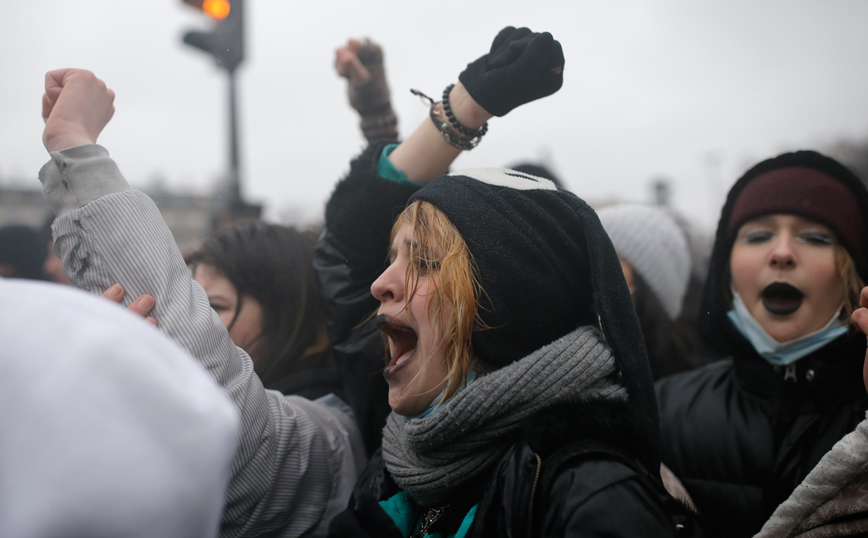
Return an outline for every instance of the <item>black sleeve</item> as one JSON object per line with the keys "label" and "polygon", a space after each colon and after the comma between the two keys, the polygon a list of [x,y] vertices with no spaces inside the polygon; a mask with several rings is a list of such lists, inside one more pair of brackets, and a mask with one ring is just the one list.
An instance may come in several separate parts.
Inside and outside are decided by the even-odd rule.
{"label": "black sleeve", "polygon": [[661,537],[676,536],[676,529],[654,493],[648,490],[643,480],[630,468],[615,461],[596,460],[587,462],[560,475],[554,482],[550,498],[551,502],[545,507],[540,536],[545,537],[596,538],[607,537]]}
{"label": "black sleeve", "polygon": [[339,182],[326,206],[325,229],[316,247],[314,261],[326,307],[327,326],[335,358],[343,377],[348,402],[354,411],[369,454],[380,444],[381,434],[388,412],[388,388],[381,374],[384,364],[384,349],[380,332],[370,318],[379,305],[370,292],[370,286],[383,270],[388,253],[391,228],[410,196],[419,188],[415,185],[399,183],[380,177],[376,172],[383,149],[389,142],[373,143],[351,163],[349,175]]}

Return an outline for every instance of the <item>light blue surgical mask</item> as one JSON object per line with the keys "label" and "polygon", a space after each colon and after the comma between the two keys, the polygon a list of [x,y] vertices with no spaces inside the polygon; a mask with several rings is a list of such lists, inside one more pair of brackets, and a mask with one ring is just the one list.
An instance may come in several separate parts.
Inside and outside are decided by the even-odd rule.
{"label": "light blue surgical mask", "polygon": [[[446,402],[441,401],[445,393],[446,389],[445,387],[442,392],[434,399],[427,409],[420,414],[411,418],[426,418],[438,412],[444,408]],[[461,386],[456,394],[465,388],[474,381],[476,376],[475,372],[472,369],[468,374],[465,383]]]}
{"label": "light blue surgical mask", "polygon": [[767,333],[751,314],[738,294],[733,289],[733,309],[727,312],[728,318],[739,331],[753,346],[759,355],[772,365],[786,366],[800,359],[821,348],[832,341],[847,333],[848,329],[846,325],[839,320],[841,312],[840,308],[826,325],[821,329],[815,332],[784,343],[780,343]]}

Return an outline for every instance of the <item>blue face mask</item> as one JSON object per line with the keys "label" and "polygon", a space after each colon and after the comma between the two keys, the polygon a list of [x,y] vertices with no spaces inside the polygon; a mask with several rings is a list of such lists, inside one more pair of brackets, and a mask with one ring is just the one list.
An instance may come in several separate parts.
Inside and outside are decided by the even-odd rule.
{"label": "blue face mask", "polygon": [[768,334],[750,313],[739,295],[733,290],[733,304],[734,308],[727,313],[728,318],[739,331],[753,346],[757,353],[772,365],[786,366],[806,356],[848,332],[848,327],[838,319],[842,310],[839,309],[829,322],[821,329],[815,332],[784,343],[780,343]]}
{"label": "blue face mask", "polygon": [[[443,409],[446,402],[441,401],[446,390],[445,388],[432,402],[427,409],[420,414],[412,418],[426,418],[438,412]],[[468,374],[467,378],[464,384],[459,388],[458,393],[475,380],[476,374],[472,369]]]}

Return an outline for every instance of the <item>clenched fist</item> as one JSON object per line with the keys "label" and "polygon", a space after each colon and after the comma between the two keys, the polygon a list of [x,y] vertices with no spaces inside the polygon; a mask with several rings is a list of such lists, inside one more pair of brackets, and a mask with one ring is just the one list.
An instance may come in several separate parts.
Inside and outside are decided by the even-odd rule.
{"label": "clenched fist", "polygon": [[78,145],[95,143],[99,135],[114,113],[113,101],[116,94],[90,71],[78,69],[61,69],[48,72],[45,79],[45,91],[42,101],[42,115],[45,122],[43,141],[46,148],[49,152],[57,151]]}

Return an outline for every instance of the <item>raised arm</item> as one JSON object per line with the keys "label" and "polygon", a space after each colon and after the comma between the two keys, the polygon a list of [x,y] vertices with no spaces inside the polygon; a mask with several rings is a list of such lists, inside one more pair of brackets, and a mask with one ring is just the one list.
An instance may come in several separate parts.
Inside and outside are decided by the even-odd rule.
{"label": "raised arm", "polygon": [[[354,408],[369,451],[379,445],[379,437],[389,410],[386,399],[387,386],[381,375],[384,356],[380,331],[371,320],[365,321],[376,310],[378,303],[370,293],[370,285],[383,270],[388,251],[390,231],[395,218],[418,188],[446,171],[462,150],[452,144],[430,118],[425,118],[411,136],[395,147],[384,142],[372,143],[351,165],[350,172],[336,187],[326,207],[326,230],[317,247],[315,263],[326,303],[329,332],[335,354],[346,381],[346,391]],[[497,35],[489,52],[468,65],[449,94],[450,108],[457,122],[469,131],[480,128],[493,115],[503,116],[517,106],[554,93],[561,87],[564,59],[560,44],[547,33],[534,33],[527,29],[507,27]],[[460,146],[473,138],[447,128],[453,142]],[[451,123],[441,104],[435,110],[439,124]]]}
{"label": "raised arm", "polygon": [[379,45],[367,39],[362,40],[350,39],[346,45],[336,50],[335,68],[338,74],[348,80],[347,91],[350,104],[360,115],[360,127],[365,137],[369,142],[385,139],[392,140],[398,138],[397,118],[391,105],[390,90],[385,76],[384,55]]}
{"label": "raised arm", "polygon": [[[495,38],[489,52],[468,65],[449,94],[449,101],[456,120],[468,130],[480,129],[492,116],[503,116],[518,106],[554,93],[562,86],[564,61],[561,45],[547,32],[535,33],[526,28],[505,27]],[[414,133],[389,155],[392,164],[399,169],[412,181],[424,184],[445,173],[462,150],[447,143],[433,121],[424,120]]]}
{"label": "raised arm", "polygon": [[294,536],[317,532],[346,501],[355,479],[359,441],[354,424],[347,416],[315,402],[264,390],[246,353],[233,344],[223,323],[210,307],[203,289],[193,282],[172,237],[154,203],[142,193],[132,190],[104,148],[93,144],[112,115],[114,94],[90,72],[66,69],[47,74],[42,116],[46,121],[43,139],[52,159],[39,171],[45,197],[57,215],[53,230],[56,245],[70,279],[76,286],[99,294],[117,282],[125,288],[128,299],[149,293],[157,302],[152,312],[158,327],[191,353],[211,374],[237,405],[243,423],[221,524],[221,536],[271,535]]}

